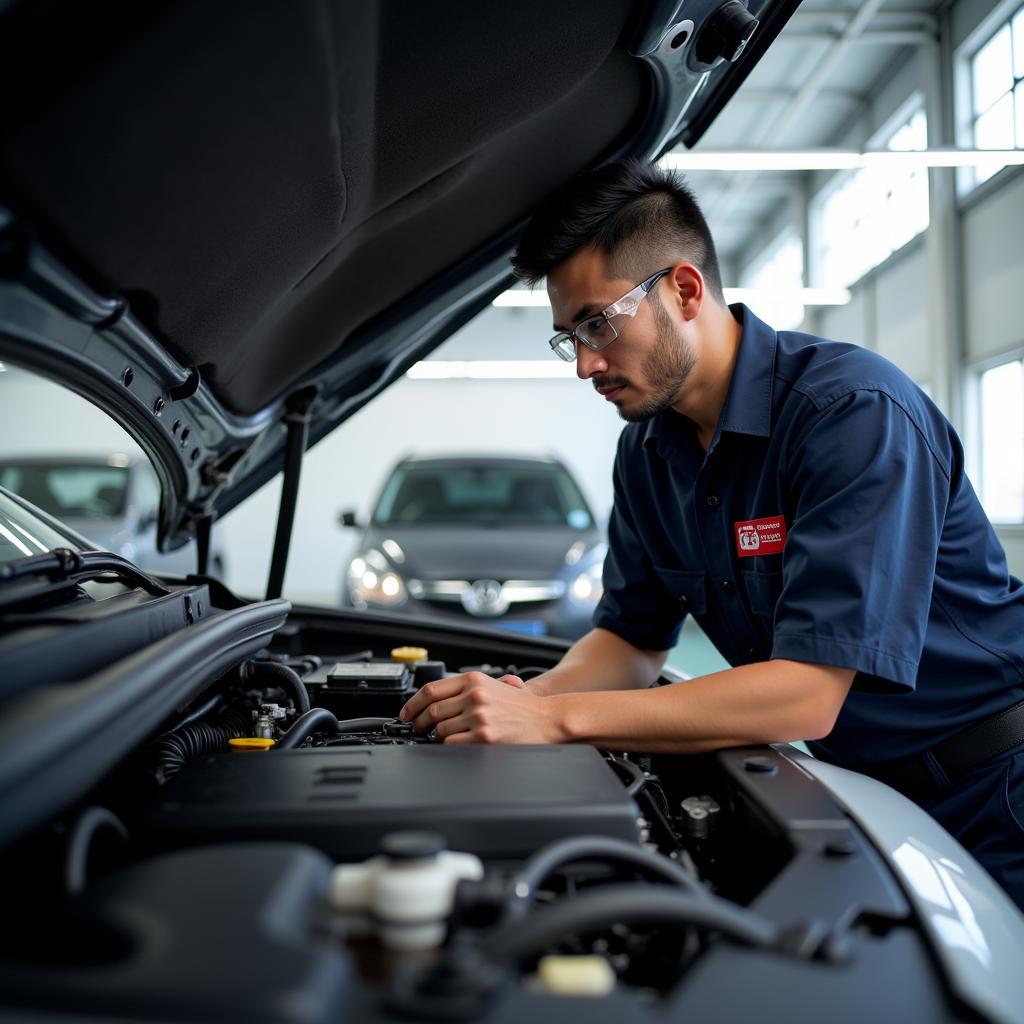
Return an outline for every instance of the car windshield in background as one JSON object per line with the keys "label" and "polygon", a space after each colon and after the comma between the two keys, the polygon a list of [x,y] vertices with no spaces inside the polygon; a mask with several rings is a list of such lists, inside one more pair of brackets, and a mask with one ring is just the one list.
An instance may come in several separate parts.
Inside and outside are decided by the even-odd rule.
{"label": "car windshield in background", "polygon": [[77,549],[77,545],[30,513],[27,509],[0,490],[0,564],[45,553],[59,546]]}
{"label": "car windshield in background", "polygon": [[106,519],[122,515],[125,511],[127,495],[128,471],[125,467],[106,465],[93,465],[21,463],[6,461],[0,468],[0,485],[19,495],[57,518]]}
{"label": "car windshield in background", "polygon": [[587,529],[593,525],[593,518],[576,484],[560,467],[503,465],[483,462],[477,464],[440,465],[399,467],[385,486],[373,517],[374,522],[381,525],[418,524],[508,526],[543,526],[562,525],[576,529]]}

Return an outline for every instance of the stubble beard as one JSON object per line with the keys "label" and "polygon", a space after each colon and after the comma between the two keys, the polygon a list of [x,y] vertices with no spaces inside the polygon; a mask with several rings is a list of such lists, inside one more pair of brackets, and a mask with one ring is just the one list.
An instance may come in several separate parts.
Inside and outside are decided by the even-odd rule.
{"label": "stubble beard", "polygon": [[617,406],[620,417],[627,422],[643,422],[651,419],[673,405],[694,368],[696,360],[692,347],[681,334],[677,333],[674,324],[654,294],[648,297],[654,311],[657,329],[657,341],[647,356],[641,368],[642,375],[651,392],[636,405],[631,407]]}

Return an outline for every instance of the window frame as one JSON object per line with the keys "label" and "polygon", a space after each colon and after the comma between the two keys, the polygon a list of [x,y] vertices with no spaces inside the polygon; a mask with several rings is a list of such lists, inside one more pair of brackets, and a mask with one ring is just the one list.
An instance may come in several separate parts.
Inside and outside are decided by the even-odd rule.
{"label": "window frame", "polygon": [[[1008,94],[1013,98],[1018,88],[1024,93],[1024,77],[1015,76],[1013,62],[1013,39],[1012,24],[1015,18],[1024,15],[1024,3],[1020,0],[1002,0],[967,37],[954,53],[954,109],[956,117],[956,142],[962,148],[975,148],[975,126],[980,117],[993,108],[1007,93],[1003,93],[979,115],[974,110],[973,64],[978,54],[1005,27],[1010,30],[1011,62],[1010,69],[1011,84]],[[966,166],[956,169],[957,195],[962,199],[986,184],[1017,168],[1003,167],[979,181],[976,167]],[[1014,148],[1024,148],[1024,139],[1020,139]]]}

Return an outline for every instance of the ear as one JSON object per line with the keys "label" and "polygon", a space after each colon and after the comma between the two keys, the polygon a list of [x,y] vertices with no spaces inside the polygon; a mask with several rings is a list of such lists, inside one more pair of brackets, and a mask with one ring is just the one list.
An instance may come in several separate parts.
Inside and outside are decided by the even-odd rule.
{"label": "ear", "polygon": [[669,276],[669,280],[673,290],[673,298],[685,320],[695,319],[702,307],[705,296],[705,283],[702,275],[698,268],[690,263],[683,262],[676,265]]}

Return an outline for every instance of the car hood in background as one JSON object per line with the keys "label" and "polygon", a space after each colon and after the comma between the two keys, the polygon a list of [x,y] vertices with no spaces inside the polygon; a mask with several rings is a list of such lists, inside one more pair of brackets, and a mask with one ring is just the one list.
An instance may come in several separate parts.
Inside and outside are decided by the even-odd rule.
{"label": "car hood in background", "polygon": [[708,58],[706,25],[723,0],[573,0],[503,4],[395,4],[308,0],[274,4],[179,2],[85,5],[68,0],[23,0],[3,5],[0,17],[0,86],[7,97],[0,145],[0,357],[59,379],[100,405],[126,427],[152,458],[163,485],[160,544],[179,545],[197,517],[225,513],[283,466],[287,416],[308,417],[314,443],[486,306],[510,281],[507,257],[530,210],[562,182],[586,168],[623,155],[657,155],[676,142],[693,145],[799,4],[749,0],[760,24],[747,45],[726,45],[734,62]]}
{"label": "car hood in background", "polygon": [[382,543],[386,538],[398,544],[404,556],[404,562],[392,561],[403,576],[425,580],[444,579],[463,579],[471,581],[483,578],[504,581],[510,579],[555,579],[565,570],[567,552],[575,544],[582,542],[588,551],[601,541],[597,530],[581,531],[565,527],[475,527],[455,526],[381,527],[368,530],[360,549],[375,547],[383,551]]}

